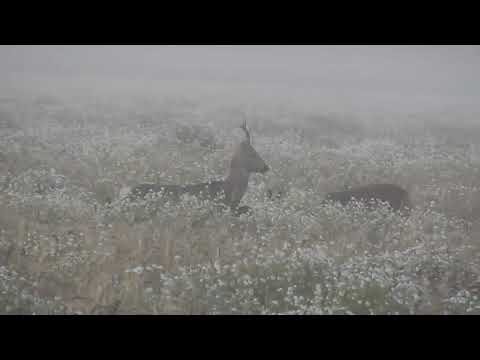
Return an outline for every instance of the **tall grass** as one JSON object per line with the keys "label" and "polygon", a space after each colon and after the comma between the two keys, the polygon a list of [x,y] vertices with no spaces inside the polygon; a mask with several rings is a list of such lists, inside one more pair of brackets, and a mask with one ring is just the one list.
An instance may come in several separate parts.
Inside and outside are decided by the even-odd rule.
{"label": "tall grass", "polygon": [[[275,122],[275,110],[250,115],[255,147],[273,170],[267,176],[253,176],[243,202],[254,209],[254,215],[237,218],[191,198],[178,205],[159,205],[153,200],[135,205],[123,203],[119,195],[123,188],[142,182],[191,183],[225,175],[235,137],[221,116],[209,117],[216,109],[173,103],[167,109],[162,102],[145,110],[139,105],[120,106],[61,102],[48,103],[22,100],[21,106],[1,104],[0,163],[0,313],[7,314],[459,314],[480,314],[480,259],[479,255],[480,159],[477,143],[459,147],[463,133],[456,134],[431,121],[427,130],[414,124],[365,123],[290,110],[289,121]],[[415,208],[407,220],[384,207],[370,212],[357,203],[346,207],[321,204],[324,193],[373,182],[391,182],[409,189]],[[266,198],[266,190],[277,188],[280,196],[272,202]],[[480,133],[476,125],[466,125],[469,134]],[[227,108],[217,112],[230,114]]]}

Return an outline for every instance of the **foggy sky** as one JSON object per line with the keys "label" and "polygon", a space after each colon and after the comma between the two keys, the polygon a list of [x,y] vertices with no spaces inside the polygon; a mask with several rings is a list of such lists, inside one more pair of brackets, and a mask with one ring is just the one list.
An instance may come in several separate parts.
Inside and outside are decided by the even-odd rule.
{"label": "foggy sky", "polygon": [[145,94],[174,92],[189,95],[229,96],[234,97],[240,94],[271,98],[327,102],[349,105],[354,104],[373,107],[384,105],[403,107],[415,104],[436,105],[462,105],[475,106],[480,98],[480,46],[266,46],[262,45],[242,46],[79,46],[4,46],[0,47],[0,90],[3,94],[14,88],[27,88],[32,91],[58,89],[108,92],[121,89],[133,93],[137,91]]}

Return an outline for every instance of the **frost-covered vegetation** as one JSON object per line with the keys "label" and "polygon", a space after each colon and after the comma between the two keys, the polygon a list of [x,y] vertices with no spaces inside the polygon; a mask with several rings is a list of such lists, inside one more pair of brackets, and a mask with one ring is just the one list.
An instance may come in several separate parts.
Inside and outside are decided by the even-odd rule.
{"label": "frost-covered vegetation", "polygon": [[[139,100],[121,103],[105,100],[90,101],[47,96],[10,98],[0,102],[0,314],[480,314],[480,127],[474,124],[458,124],[454,118],[430,119],[425,115],[392,120],[371,120],[293,108],[258,106],[247,111],[254,147],[273,170],[266,175],[254,175],[242,204],[252,207],[254,216],[233,217],[191,199],[179,205],[166,204],[149,213],[151,202],[129,205],[119,200],[125,188],[145,182],[184,184],[225,177],[241,120],[236,107],[202,104],[175,97],[152,102]],[[376,182],[396,183],[408,190],[415,208],[409,218],[404,218],[382,206],[371,212],[356,204],[346,207],[320,204],[325,193]],[[278,195],[271,199],[266,196],[268,190]]]}

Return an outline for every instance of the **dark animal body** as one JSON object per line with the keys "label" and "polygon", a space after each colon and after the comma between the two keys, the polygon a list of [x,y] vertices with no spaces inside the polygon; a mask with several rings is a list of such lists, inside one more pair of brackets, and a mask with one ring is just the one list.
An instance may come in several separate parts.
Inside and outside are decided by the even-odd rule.
{"label": "dark animal body", "polygon": [[133,188],[128,196],[129,201],[133,201],[139,198],[145,198],[148,194],[157,195],[164,201],[180,202],[183,195],[190,195],[195,197],[200,200],[210,200],[226,206],[236,215],[252,212],[248,206],[239,206],[240,202],[246,191],[248,186],[249,177],[251,173],[264,173],[270,170],[268,166],[252,146],[250,140],[250,136],[245,123],[242,128],[245,132],[247,136],[246,140],[239,144],[231,160],[229,175],[223,180],[215,180],[203,183],[186,185],[141,184]]}
{"label": "dark animal body", "polygon": [[160,195],[167,200],[179,201],[182,195],[188,194],[189,195],[193,195],[203,200],[216,200],[225,198],[225,182],[221,180],[219,181],[215,181],[191,185],[171,185],[149,184],[142,184],[133,188],[129,197],[130,200],[134,200],[138,198],[144,198],[148,195]]}
{"label": "dark animal body", "polygon": [[408,216],[412,207],[408,192],[399,186],[391,184],[369,184],[369,185],[357,187],[344,191],[334,192],[327,194],[324,201],[322,203],[324,204],[331,201],[338,202],[344,206],[354,200],[364,203],[369,209],[374,209],[377,201],[388,203],[394,211],[401,211]]}

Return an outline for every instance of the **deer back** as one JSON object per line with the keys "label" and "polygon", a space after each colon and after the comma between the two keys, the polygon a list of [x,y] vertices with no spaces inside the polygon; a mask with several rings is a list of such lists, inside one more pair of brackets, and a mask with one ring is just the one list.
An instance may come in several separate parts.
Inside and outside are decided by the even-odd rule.
{"label": "deer back", "polygon": [[172,185],[150,184],[141,184],[132,189],[130,196],[130,199],[134,200],[140,198],[142,199],[149,195],[159,196],[163,198],[175,201],[180,201],[183,194],[184,195],[191,195],[203,200],[215,200],[221,198],[225,198],[225,185],[224,181],[213,181],[204,183],[188,185]]}

